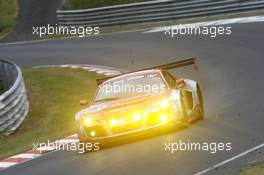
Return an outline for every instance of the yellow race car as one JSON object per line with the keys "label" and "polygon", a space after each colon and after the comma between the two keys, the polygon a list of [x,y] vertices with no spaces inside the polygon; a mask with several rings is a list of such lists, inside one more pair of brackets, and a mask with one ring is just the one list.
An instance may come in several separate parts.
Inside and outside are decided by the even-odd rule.
{"label": "yellow race car", "polygon": [[181,125],[186,125],[195,120],[204,118],[203,100],[201,91],[197,82],[187,79],[177,79],[166,70],[195,63],[195,58],[189,59],[134,72],[123,74],[115,77],[111,77],[107,79],[99,80],[99,86],[94,99],[93,104],[86,108],[76,114],[76,120],[78,127],[78,136],[81,143],[90,142],[102,142],[109,139],[137,132],[170,125],[176,126]]}

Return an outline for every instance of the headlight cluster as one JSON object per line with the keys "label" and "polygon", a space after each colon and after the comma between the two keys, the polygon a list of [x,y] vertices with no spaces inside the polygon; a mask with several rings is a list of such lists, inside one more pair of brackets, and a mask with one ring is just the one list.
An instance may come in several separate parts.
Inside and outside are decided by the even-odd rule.
{"label": "headlight cluster", "polygon": [[107,124],[111,127],[119,126],[125,124],[132,123],[141,122],[143,118],[142,114],[138,112],[136,112],[132,114],[122,118],[111,118],[111,119],[107,121]]}
{"label": "headlight cluster", "polygon": [[133,116],[133,120],[136,122],[140,121],[142,118],[141,114],[139,113],[135,113]]}
{"label": "headlight cluster", "polygon": [[107,121],[107,125],[111,128],[112,128],[126,124],[138,124],[140,125],[143,121],[144,118],[148,118],[148,120],[154,120],[150,122],[153,123],[166,123],[168,120],[171,113],[172,106],[172,102],[170,100],[166,99],[167,100],[160,101],[160,102],[153,106],[151,106],[147,109],[143,110],[143,109],[135,111],[122,118],[112,118]]}
{"label": "headlight cluster", "polygon": [[108,122],[111,127],[114,127],[116,124],[116,120],[114,119],[110,119],[109,122]]}
{"label": "headlight cluster", "polygon": [[84,118],[84,124],[87,126],[91,124],[91,118]]}
{"label": "headlight cluster", "polygon": [[171,100],[167,99],[166,99],[150,107],[145,113],[150,119],[155,120],[150,122],[151,123],[157,124],[158,123],[166,123],[171,115],[172,108],[173,104]]}
{"label": "headlight cluster", "polygon": [[91,126],[94,122],[93,117],[84,115],[85,116],[82,116],[80,121],[83,125],[87,127],[87,126]]}
{"label": "headlight cluster", "polygon": [[[167,99],[160,102],[153,106],[152,106],[147,109],[143,110],[143,109],[132,112],[131,111],[123,117],[115,118],[115,116],[106,120],[106,124],[111,128],[128,124],[136,124],[140,125],[143,121],[143,120],[146,116],[149,120],[155,120],[155,123],[162,123],[167,122],[171,113],[172,106],[172,102]],[[92,119],[95,117],[89,116],[84,115],[81,119],[81,123],[86,127],[89,127],[95,124],[96,120]],[[91,131],[89,135],[94,136],[96,135],[95,131]]]}

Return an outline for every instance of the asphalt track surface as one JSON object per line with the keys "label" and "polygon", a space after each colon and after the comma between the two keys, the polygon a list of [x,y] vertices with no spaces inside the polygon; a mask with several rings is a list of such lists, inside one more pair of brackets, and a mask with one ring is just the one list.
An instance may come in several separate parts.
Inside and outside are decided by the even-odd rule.
{"label": "asphalt track surface", "polygon": [[14,29],[7,37],[0,41],[1,43],[6,42],[11,42],[25,40],[32,40],[34,39],[32,35],[32,26],[36,27],[43,26],[47,26],[47,24],[53,25],[57,23],[56,14],[56,10],[59,6],[61,4],[62,0],[20,0],[22,1],[18,1],[19,5],[19,10],[18,21]]}
{"label": "asphalt track surface", "polygon": [[[172,71],[177,76],[197,80],[200,84],[205,98],[206,119],[198,122],[185,129],[175,132],[171,132],[139,140],[82,155],[78,155],[74,152],[55,152],[0,172],[1,175],[26,175],[33,174],[44,175],[49,174],[66,175],[109,174],[120,175],[129,174],[133,175],[138,174],[154,175],[167,174],[193,174],[225,160],[244,151],[262,143],[264,130],[263,124],[264,102],[263,90],[264,86],[263,76],[264,72],[263,44],[264,38],[264,23],[250,23],[246,24],[232,24],[232,36],[222,36],[215,39],[209,37],[199,36],[170,38],[162,33],[141,34],[143,32],[133,32],[103,35],[95,37],[68,39],[26,44],[0,46],[0,58],[9,59],[24,67],[36,65],[57,64],[82,63],[111,66],[130,70],[142,68],[178,60],[174,58],[183,58],[195,55],[198,59],[198,71],[191,66]],[[164,142],[180,140],[194,142],[232,142],[232,150],[228,152],[219,152],[215,154],[201,151],[179,151],[173,154],[164,151]],[[130,64],[132,59],[135,64]],[[210,174],[219,170],[213,170]]]}

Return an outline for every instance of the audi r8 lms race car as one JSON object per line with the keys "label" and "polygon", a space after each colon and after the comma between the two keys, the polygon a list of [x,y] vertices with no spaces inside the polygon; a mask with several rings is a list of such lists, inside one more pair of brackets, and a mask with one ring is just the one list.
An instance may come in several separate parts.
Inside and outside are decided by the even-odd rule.
{"label": "audi r8 lms race car", "polygon": [[138,71],[136,71],[113,77],[98,80],[99,86],[94,99],[93,104],[86,108],[76,114],[76,118],[78,129],[78,136],[81,143],[88,142],[99,142],[116,137],[169,125],[176,126],[182,125],[186,126],[193,121],[204,118],[203,99],[199,85],[196,81],[187,79],[178,79],[168,72],[169,69],[195,64],[195,58],[189,59]]}

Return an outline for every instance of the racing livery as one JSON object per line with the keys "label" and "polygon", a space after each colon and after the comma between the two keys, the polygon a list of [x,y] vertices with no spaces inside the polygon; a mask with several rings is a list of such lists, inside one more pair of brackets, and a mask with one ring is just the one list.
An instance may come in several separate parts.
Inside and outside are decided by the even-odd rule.
{"label": "racing livery", "polygon": [[189,59],[178,62],[133,72],[109,78],[101,83],[97,91],[92,105],[84,109],[76,114],[76,120],[78,128],[78,135],[80,142],[101,142],[105,140],[137,132],[170,125],[171,126],[177,126],[182,125],[186,126],[193,121],[204,118],[203,100],[201,91],[197,82],[189,79],[176,79],[173,75],[168,72],[168,69],[184,66],[195,63],[195,59]]}

